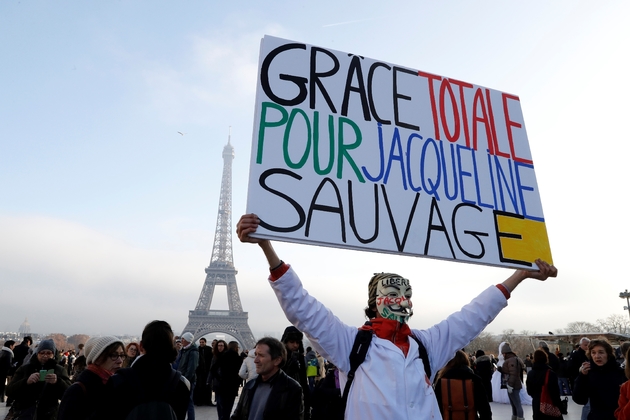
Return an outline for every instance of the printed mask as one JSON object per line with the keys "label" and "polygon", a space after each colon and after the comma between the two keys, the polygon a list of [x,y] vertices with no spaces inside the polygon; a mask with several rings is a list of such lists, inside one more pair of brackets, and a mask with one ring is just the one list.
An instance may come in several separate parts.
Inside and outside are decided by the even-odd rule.
{"label": "printed mask", "polygon": [[411,304],[412,289],[409,283],[409,280],[401,277],[390,277],[388,278],[380,279],[376,291],[376,307],[378,312],[383,318],[390,319],[405,323],[412,314],[412,302]]}

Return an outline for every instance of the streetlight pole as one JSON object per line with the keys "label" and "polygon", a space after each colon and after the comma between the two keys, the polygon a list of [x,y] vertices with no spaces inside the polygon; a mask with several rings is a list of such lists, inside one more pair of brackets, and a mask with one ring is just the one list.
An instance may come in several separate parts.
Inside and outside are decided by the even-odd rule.
{"label": "streetlight pole", "polygon": [[630,317],[630,293],[626,288],[625,292],[621,292],[619,295],[619,297],[623,299],[624,297],[627,301],[627,306],[624,306],[624,310],[628,310],[629,315]]}

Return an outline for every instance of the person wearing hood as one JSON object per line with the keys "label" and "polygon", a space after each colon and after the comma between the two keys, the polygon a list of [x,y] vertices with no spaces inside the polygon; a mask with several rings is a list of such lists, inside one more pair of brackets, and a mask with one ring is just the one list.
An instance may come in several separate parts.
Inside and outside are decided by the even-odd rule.
{"label": "person wearing hood", "polygon": [[125,350],[123,342],[115,336],[91,337],[85,345],[86,368],[76,377],[74,382],[63,395],[59,410],[58,420],[80,420],[90,418],[100,406],[106,403],[103,399],[106,384],[110,377],[122,367],[125,359]]}
{"label": "person wearing hood", "polygon": [[14,355],[13,350],[15,343],[13,340],[7,340],[4,344],[0,351],[0,402],[5,402],[5,383],[11,367]]}
{"label": "person wearing hood", "polygon": [[494,364],[490,357],[482,350],[477,350],[475,357],[475,373],[481,378],[486,394],[488,402],[493,402],[492,393],[492,386],[491,382],[493,374],[495,370]]}
{"label": "person wearing hood", "polygon": [[[412,313],[412,290],[409,280],[394,273],[377,273],[368,282],[368,302],[366,313],[371,323],[363,327],[373,334],[365,359],[356,371],[347,399],[344,418],[361,420],[392,418],[401,419],[440,418],[439,407],[431,385],[432,376],[449,361],[454,353],[465,346],[485,328],[506,305],[512,291],[524,280],[530,278],[544,280],[557,275],[557,268],[539,259],[536,263],[538,271],[517,270],[502,283],[489,287],[460,310],[427,330],[411,330],[407,323]],[[254,213],[241,216],[237,226],[237,234],[241,242],[257,244],[265,255],[270,271],[269,281],[288,320],[297,328],[304,331],[315,349],[339,368],[340,387],[345,387],[350,366],[349,356],[358,333],[358,328],[345,324],[328,309],[305,290],[296,272],[278,257],[270,240],[251,237],[262,222]],[[419,355],[419,341],[426,348],[432,373],[430,378]]]}
{"label": "person wearing hood", "polygon": [[23,364],[16,372],[6,390],[8,396],[14,399],[12,410],[16,419],[21,415],[33,415],[39,420],[52,420],[56,419],[60,399],[71,384],[65,368],[57,364],[54,357],[56,349],[53,339],[48,339],[40,342],[37,348],[37,352],[31,358],[28,364]]}
{"label": "person wearing hood", "polygon": [[304,408],[304,416],[305,420],[310,418],[309,414],[311,405],[310,398],[310,392],[307,378],[305,354],[303,343],[303,333],[294,326],[291,325],[286,328],[282,336],[281,341],[285,346],[287,353],[287,360],[281,368],[287,375],[299,383],[303,390]]}
{"label": "person wearing hood", "polygon": [[257,377],[258,373],[256,372],[256,368],[254,360],[255,360],[255,348],[248,350],[247,355],[243,361],[241,367],[239,371],[239,376],[246,381],[246,383]]}
{"label": "person wearing hood", "polygon": [[614,412],[617,408],[621,385],[627,380],[623,370],[616,361],[613,348],[605,339],[596,339],[589,342],[587,354],[590,360],[583,363],[579,370],[579,374],[575,381],[572,397],[573,401],[582,405],[590,401],[590,411],[587,416],[588,420],[615,420]]}
{"label": "person wearing hood", "polygon": [[521,389],[523,388],[522,379],[524,365],[522,361],[512,350],[510,344],[506,342],[501,348],[501,352],[504,357],[505,361],[499,369],[502,374],[507,375],[507,381],[506,385],[508,393],[508,397],[512,408],[512,420],[524,420],[524,413],[520,397]]}

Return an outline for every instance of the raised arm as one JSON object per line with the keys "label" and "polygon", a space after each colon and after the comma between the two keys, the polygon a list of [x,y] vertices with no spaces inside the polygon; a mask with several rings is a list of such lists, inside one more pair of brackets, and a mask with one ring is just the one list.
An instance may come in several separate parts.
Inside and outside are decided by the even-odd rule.
{"label": "raised arm", "polygon": [[262,250],[268,262],[270,269],[274,269],[282,264],[282,262],[275,251],[270,240],[254,238],[249,235],[257,230],[260,220],[255,214],[244,214],[239,220],[237,224],[237,234],[241,242],[248,243],[258,244]]}
{"label": "raised arm", "polygon": [[538,267],[538,271],[520,270],[516,271],[501,284],[511,293],[522,281],[528,278],[536,279],[542,281],[543,281],[550,277],[556,277],[558,272],[557,268],[540,259],[536,259],[536,263]]}

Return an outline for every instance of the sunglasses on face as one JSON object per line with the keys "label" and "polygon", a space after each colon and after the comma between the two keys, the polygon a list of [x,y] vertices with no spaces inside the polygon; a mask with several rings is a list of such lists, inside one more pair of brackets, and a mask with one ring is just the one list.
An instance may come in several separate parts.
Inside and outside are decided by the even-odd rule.
{"label": "sunglasses on face", "polygon": [[124,360],[125,356],[123,353],[113,353],[109,355],[109,357],[112,361],[116,361],[119,358]]}

